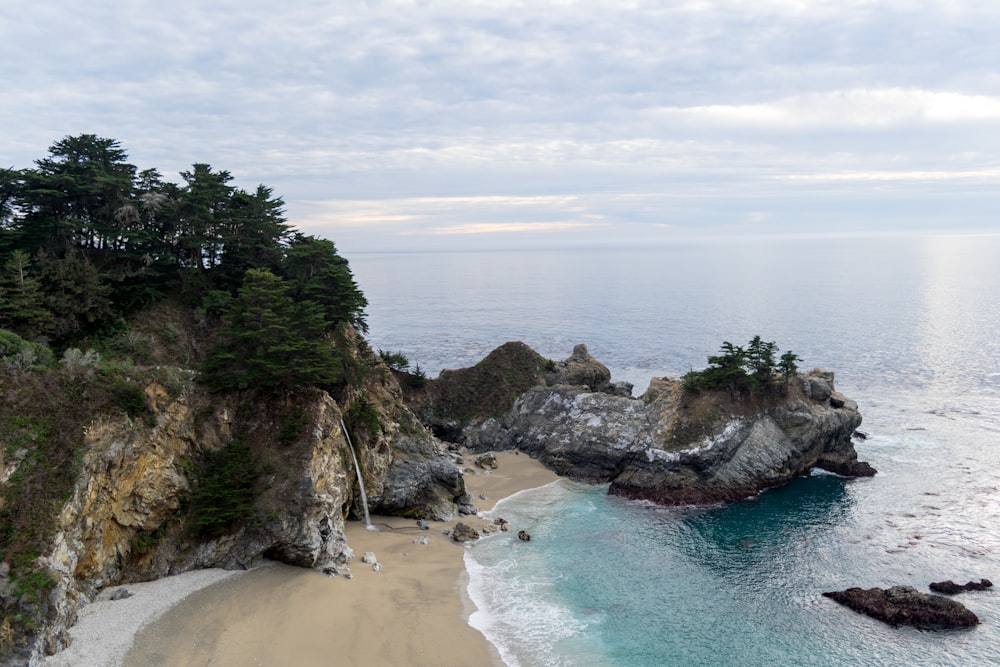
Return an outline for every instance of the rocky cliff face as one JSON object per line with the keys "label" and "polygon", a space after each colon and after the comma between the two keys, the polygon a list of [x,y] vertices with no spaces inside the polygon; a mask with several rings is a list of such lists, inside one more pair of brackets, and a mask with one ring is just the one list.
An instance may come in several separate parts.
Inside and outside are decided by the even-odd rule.
{"label": "rocky cliff face", "polygon": [[[63,647],[79,606],[105,586],[152,579],[203,567],[248,568],[266,558],[334,573],[353,556],[344,536],[344,520],[360,514],[358,483],[341,420],[348,424],[373,511],[437,519],[448,518],[459,502],[468,502],[463,479],[445,446],[426,431],[402,402],[398,386],[386,367],[372,359],[366,379],[339,403],[319,389],[270,399],[247,394],[209,395],[192,381],[168,388],[154,382],[145,386],[149,415],[134,420],[121,413],[96,416],[86,427],[82,465],[71,495],[60,512],[52,549],[36,561],[56,583],[47,601],[47,624],[34,640],[29,652],[50,654]],[[257,471],[248,516],[208,535],[193,530],[192,494],[198,487],[207,453],[216,452],[235,440],[246,445]],[[22,647],[13,658],[16,665],[29,649]]]}
{"label": "rocky cliff face", "polygon": [[[844,475],[871,475],[875,471],[858,460],[850,438],[862,421],[856,405],[835,391],[831,372],[817,370],[792,380],[785,394],[749,400],[734,400],[723,392],[686,393],[676,380],[656,378],[642,397],[633,398],[609,382],[607,370],[578,346],[571,358],[559,365],[539,359],[531,371],[534,384],[509,402],[492,404],[489,410],[450,413],[445,402],[435,402],[435,397],[451,395],[459,386],[476,384],[477,367],[444,374],[427,389],[418,408],[426,421],[473,451],[521,449],[561,474],[594,483],[609,483],[613,494],[665,504],[709,503],[743,498],[784,483],[818,466]],[[528,356],[517,344],[507,344],[487,357],[491,367],[504,367],[506,355]]]}

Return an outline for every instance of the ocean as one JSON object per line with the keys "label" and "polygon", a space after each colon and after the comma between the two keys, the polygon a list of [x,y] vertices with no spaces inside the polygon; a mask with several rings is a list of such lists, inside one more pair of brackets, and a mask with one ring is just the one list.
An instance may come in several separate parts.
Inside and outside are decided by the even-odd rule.
{"label": "ocean", "polygon": [[641,395],[651,378],[702,368],[724,340],[743,345],[756,334],[800,355],[800,367],[833,369],[838,390],[858,402],[869,438],[855,447],[880,473],[869,480],[814,475],[740,503],[712,507],[664,508],[607,496],[606,488],[563,481],[506,499],[493,511],[534,536],[525,544],[503,533],[483,539],[466,552],[470,596],[478,608],[469,621],[496,645],[507,665],[638,666],[693,665],[1000,665],[1000,590],[958,596],[983,622],[969,631],[929,632],[886,626],[820,596],[827,590],[906,584],[926,591],[930,581],[990,578],[1000,583],[1000,254],[1000,235],[688,242],[630,248],[463,252],[359,253],[346,256],[369,303],[369,339],[374,348],[403,353],[433,378],[441,369],[471,366],[504,341],[521,340],[548,358],[565,359],[579,342]]}

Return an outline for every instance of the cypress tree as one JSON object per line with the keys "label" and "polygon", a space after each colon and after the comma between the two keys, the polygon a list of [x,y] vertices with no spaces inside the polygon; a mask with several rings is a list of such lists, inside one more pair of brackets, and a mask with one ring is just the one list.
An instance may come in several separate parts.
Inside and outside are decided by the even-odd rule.
{"label": "cypress tree", "polygon": [[252,269],[246,272],[243,284],[227,311],[225,324],[221,330],[223,341],[210,352],[203,370],[206,383],[215,390],[242,389],[268,390],[335,383],[338,378],[336,358],[326,336],[326,327],[322,310],[317,304],[309,302],[296,303],[288,293],[288,287],[282,279],[266,270]]}

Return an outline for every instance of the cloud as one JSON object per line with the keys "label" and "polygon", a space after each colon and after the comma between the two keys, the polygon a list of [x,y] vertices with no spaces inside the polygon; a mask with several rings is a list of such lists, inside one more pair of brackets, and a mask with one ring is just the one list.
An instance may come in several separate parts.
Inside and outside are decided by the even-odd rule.
{"label": "cloud", "polygon": [[958,123],[970,121],[1000,121],[1000,96],[975,95],[914,89],[887,88],[824,92],[793,96],[760,104],[694,106],[686,108],[665,108],[657,111],[668,120],[672,119],[695,123],[702,122],[740,127],[767,127],[773,129],[816,128],[885,128],[925,123]]}
{"label": "cloud", "polygon": [[484,234],[535,233],[572,230],[593,227],[593,223],[588,223],[564,221],[556,221],[542,222],[536,221],[534,222],[478,223],[472,223],[440,227],[431,227],[425,232],[434,235],[461,235]]}
{"label": "cloud", "polygon": [[986,184],[994,184],[1000,181],[1000,167],[993,169],[987,169],[963,171],[863,171],[836,173],[794,174],[785,177],[790,181],[815,182],[880,182],[903,181],[934,182],[962,181]]}
{"label": "cloud", "polygon": [[[720,229],[738,219],[775,226],[816,217],[815,207],[877,207],[883,225],[940,214],[939,225],[955,225],[953,211],[961,208],[969,224],[981,224],[1000,202],[977,190],[994,177],[1000,153],[1000,5],[969,0],[729,0],[537,2],[526,0],[320,2],[289,0],[279,6],[263,0],[90,2],[14,0],[0,19],[0,57],[6,64],[0,122],[6,131],[1,166],[28,166],[62,135],[90,132],[119,139],[139,168],[157,167],[169,178],[199,161],[230,171],[245,188],[264,182],[285,197],[293,223],[357,245],[376,246],[388,238],[471,239],[527,234],[547,223],[552,236],[608,238],[665,229]],[[951,193],[958,205],[938,204]]]}

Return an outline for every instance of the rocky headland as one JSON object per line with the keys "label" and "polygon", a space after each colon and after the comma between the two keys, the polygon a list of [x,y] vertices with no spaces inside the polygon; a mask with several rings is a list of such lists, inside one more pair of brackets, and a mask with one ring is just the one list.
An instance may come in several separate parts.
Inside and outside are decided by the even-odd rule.
{"label": "rocky headland", "polygon": [[[8,614],[0,630],[1,664],[21,665],[64,649],[78,610],[106,587],[149,580],[204,568],[246,569],[270,560],[335,574],[354,556],[345,538],[345,519],[361,517],[360,490],[344,425],[353,441],[372,513],[445,520],[471,501],[453,454],[424,428],[403,402],[399,385],[378,357],[358,340],[355,360],[366,369],[363,382],[336,398],[317,388],[269,396],[251,392],[210,393],[188,372],[159,369],[156,380],[144,384],[144,411],[134,418],[118,410],[94,414],[83,426],[83,444],[75,480],[55,520],[55,532],[46,539],[50,547],[29,564],[35,574],[0,584],[0,602]],[[0,481],[9,486],[29,453],[11,446],[1,434]],[[215,496],[204,495],[213,483],[220,488]],[[220,520],[206,526],[204,519],[222,514]]]}
{"label": "rocky headland", "polygon": [[[627,384],[610,382],[610,372],[580,345],[566,361],[549,361],[519,342],[501,346],[473,368],[442,372],[439,378],[419,384],[388,368],[359,337],[352,343],[361,379],[337,396],[317,388],[273,394],[235,391],[211,394],[189,371],[160,369],[143,385],[143,410],[137,416],[114,410],[92,415],[83,425],[83,445],[74,483],[59,511],[49,548],[31,565],[43,578],[35,594],[10,584],[0,590],[0,602],[12,612],[38,621],[28,636],[4,629],[8,664],[16,664],[64,649],[78,610],[105,588],[210,567],[246,569],[269,559],[336,575],[354,555],[345,538],[345,519],[361,517],[360,492],[345,426],[353,443],[372,513],[438,521],[475,511],[460,468],[462,446],[474,454],[508,449],[526,453],[560,475],[592,483],[610,483],[610,493],[667,504],[711,503],[742,499],[820,467],[842,475],[871,475],[875,471],[858,460],[850,438],[862,420],[855,404],[835,391],[832,372],[814,371],[796,376],[779,395],[739,398],[715,391],[687,392],[678,380],[657,377],[638,399]],[[215,484],[227,495],[235,485],[244,496],[232,515],[208,522],[218,510],[203,494]],[[15,479],[20,453],[1,461],[4,480]]]}
{"label": "rocky headland", "polygon": [[609,493],[669,505],[716,503],[742,499],[820,468],[844,476],[872,476],[876,471],[858,458],[851,439],[862,420],[856,404],[835,390],[833,372],[820,370],[797,374],[781,391],[758,397],[735,397],[724,391],[688,391],[679,380],[655,377],[640,397],[631,397],[631,386],[610,381],[610,371],[579,344],[564,362],[549,361],[522,343],[511,342],[496,349],[475,367],[446,371],[406,397],[412,409],[439,437],[478,453],[489,450],[518,450],[535,457],[558,474],[593,483],[610,483]]}

